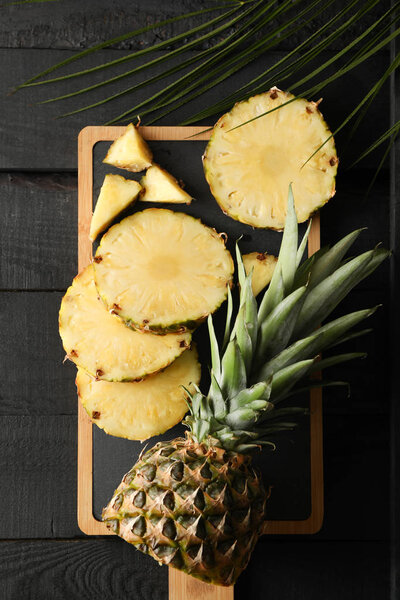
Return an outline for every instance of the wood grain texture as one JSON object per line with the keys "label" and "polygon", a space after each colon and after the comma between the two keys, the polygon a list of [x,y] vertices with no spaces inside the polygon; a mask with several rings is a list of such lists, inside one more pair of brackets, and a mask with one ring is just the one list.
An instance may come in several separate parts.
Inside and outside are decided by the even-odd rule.
{"label": "wood grain texture", "polygon": [[[119,538],[72,541],[28,541],[0,542],[0,597],[5,600],[146,600],[168,600],[167,569],[157,565],[154,560],[139,553]],[[389,545],[377,542],[334,542],[314,543],[310,541],[281,541],[265,538],[256,548],[252,560],[235,587],[235,600],[264,600],[269,597],[278,600],[377,600],[389,600]],[[194,600],[189,595],[183,600]]]}
{"label": "wood grain texture", "polygon": [[46,538],[72,537],[80,535],[76,520],[76,430],[77,420],[75,416],[0,416],[0,512],[2,516],[0,523],[0,538]]}
{"label": "wood grain texture", "polygon": [[155,561],[138,552],[120,539],[92,539],[76,541],[34,541],[0,542],[0,597],[5,600],[168,600],[167,569],[160,568]]}
{"label": "wood grain texture", "polygon": [[77,209],[77,181],[75,175],[36,174],[30,176],[24,173],[7,174],[0,173],[0,209],[2,216],[0,223],[1,252],[0,259],[0,289],[37,289],[66,289],[75,275],[77,267],[77,233],[76,229]]}
{"label": "wood grain texture", "polygon": [[[25,5],[3,6],[0,24],[0,46],[10,48],[63,48],[81,50],[96,43],[174,16],[195,11],[208,7],[218,5],[223,6],[222,2],[214,3],[209,0],[200,3],[195,0],[175,0],[171,2],[161,2],[157,0],[147,0],[146,4],[138,0],[125,1],[121,0],[98,0],[94,3],[77,0],[66,0],[49,5],[31,4]],[[162,27],[134,39],[125,41],[118,46],[123,49],[132,48],[138,49],[171,37],[213,17],[209,15],[193,17],[187,20]],[[335,14],[337,6],[330,6],[323,13],[317,17],[313,25],[308,24],[302,32],[294,31],[289,39],[285,41],[284,46],[291,49],[302,39],[309,35]],[[387,0],[382,0],[363,21],[357,24],[353,31],[353,36],[357,32],[361,33],[364,27],[371,23],[386,10]],[[341,40],[342,44],[351,39],[351,33],[347,30]],[[342,48],[337,41],[335,47]],[[208,43],[200,47],[208,47]]]}
{"label": "wood grain texture", "polygon": [[210,585],[188,576],[176,569],[169,568],[169,600],[185,600],[189,599],[194,600],[233,600],[235,595],[236,600],[238,597],[234,592],[234,586],[226,587]]}
{"label": "wood grain texture", "polygon": [[65,355],[58,332],[58,315],[62,294],[57,292],[1,292],[0,297],[0,415],[45,415],[76,414],[75,367],[70,362],[63,363]]}
{"label": "wood grain texture", "polygon": [[[0,63],[2,67],[0,106],[2,117],[0,124],[0,134],[2,141],[0,148],[0,169],[7,170],[23,169],[55,171],[75,170],[77,163],[75,140],[80,130],[89,123],[100,125],[148,97],[152,93],[171,82],[170,78],[163,79],[161,83],[138,89],[134,96],[126,95],[110,103],[103,104],[94,110],[63,119],[54,119],[66,111],[84,106],[141,82],[144,73],[138,73],[127,80],[118,81],[100,90],[60,102],[38,106],[37,102],[70,92],[84,85],[90,85],[104,80],[105,72],[100,71],[79,81],[69,80],[49,86],[40,86],[20,91],[10,96],[6,94],[17,84],[57,62],[72,55],[69,50],[42,50],[0,49]],[[339,126],[348,114],[350,106],[354,106],[369,89],[371,79],[377,79],[388,64],[388,56],[383,54],[371,59],[350,76],[330,85],[321,108],[332,128]],[[272,65],[284,55],[281,51],[273,51],[250,65],[191,103],[159,121],[161,125],[177,124],[186,117],[210,104],[220,100],[265,69]],[[388,90],[384,87],[374,102],[373,112],[380,119],[365,119],[349,147],[339,135],[337,140],[339,156],[346,148],[346,165],[359,154],[381,134],[389,119],[387,107],[389,102]],[[106,50],[86,58],[85,66],[90,66],[125,55],[127,51]],[[363,160],[363,167],[376,166],[376,156],[372,155]],[[112,73],[117,74],[127,69],[127,65],[118,65]],[[159,65],[153,74],[165,71],[165,65]],[[62,73],[75,69],[77,65],[71,65]],[[282,87],[290,87],[291,80],[282,83]],[[320,61],[327,59],[331,55],[320,55]],[[179,56],[180,61],[193,53]],[[342,89],[346,89],[345,102]]]}

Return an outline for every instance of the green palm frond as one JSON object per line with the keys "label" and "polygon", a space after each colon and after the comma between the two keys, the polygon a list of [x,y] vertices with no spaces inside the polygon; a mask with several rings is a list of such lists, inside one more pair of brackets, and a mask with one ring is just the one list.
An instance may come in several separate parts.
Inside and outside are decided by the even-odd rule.
{"label": "green palm frond", "polygon": [[[77,81],[83,76],[90,77],[101,71],[110,71],[110,75],[100,82],[90,83],[63,94],[45,99],[41,103],[60,101],[94,92],[99,93],[109,85],[126,79],[135,74],[141,73],[145,76],[137,83],[66,112],[59,116],[65,117],[112,102],[121,97],[134,98],[124,111],[108,120],[107,124],[126,123],[138,114],[143,123],[151,124],[199,98],[253,62],[295,35],[307,32],[304,39],[281,58],[224,98],[186,117],[181,124],[188,125],[214,116],[229,109],[235,103],[267,90],[274,84],[310,99],[315,98],[332,83],[347,75],[388,45],[400,34],[400,1],[396,2],[373,22],[361,27],[366,17],[380,4],[380,0],[352,0],[344,5],[336,0],[220,0],[216,0],[211,6],[151,24],[97,44],[50,67],[17,86],[15,90],[58,83],[68,80]],[[214,11],[217,15],[155,44],[134,51],[115,59],[69,73],[49,78],[50,74],[103,49],[128,40],[137,39],[147,32],[208,15]],[[390,65],[336,129],[334,134],[349,126],[349,141],[373,105],[376,98],[392,73],[398,68],[400,60],[397,55]],[[366,149],[356,162],[360,161],[382,144],[387,144],[381,167],[397,135],[400,126],[398,122],[385,132]],[[144,101],[135,102],[135,95],[138,90],[158,82],[161,86]],[[112,72],[117,66],[129,62],[134,64],[130,69],[116,74]],[[340,48],[317,65],[321,53],[332,50],[333,45]],[[57,0],[26,0],[9,4],[52,1]],[[154,67],[166,63],[161,73],[153,71]],[[166,86],[161,82],[168,77],[174,79]],[[333,15],[328,8],[338,6]],[[140,60],[148,54],[151,58],[144,62]],[[194,49],[195,53],[189,56],[183,54]],[[344,35],[347,41],[339,47]],[[328,15],[321,23],[321,15]]]}
{"label": "green palm frond", "polygon": [[316,387],[344,386],[350,388],[346,382],[325,380],[306,381],[316,371],[325,370],[345,362],[366,357],[366,353],[354,352],[320,356],[338,343],[364,332],[353,333],[353,328],[374,314],[378,307],[363,309],[325,322],[341,300],[362,280],[371,274],[391,253],[381,248],[376,248],[349,260],[342,260],[361,232],[357,230],[346,236],[331,248],[317,254],[314,261],[305,261],[308,270],[307,285],[300,288],[296,286],[299,256],[303,254],[304,246],[303,241],[298,248],[298,229],[293,196],[289,188],[287,215],[278,260],[273,277],[258,308],[252,290],[251,282],[252,274],[246,275],[238,246],[236,250],[239,304],[233,323],[229,304],[224,341],[220,346],[214,330],[212,316],[208,317],[211,354],[211,382],[208,394],[204,395],[197,389],[191,400],[190,412],[185,421],[199,443],[210,436],[231,448],[241,447],[245,453],[269,441],[264,439],[278,432],[292,430],[296,425],[295,416],[307,413],[304,408],[280,407],[284,399]]}

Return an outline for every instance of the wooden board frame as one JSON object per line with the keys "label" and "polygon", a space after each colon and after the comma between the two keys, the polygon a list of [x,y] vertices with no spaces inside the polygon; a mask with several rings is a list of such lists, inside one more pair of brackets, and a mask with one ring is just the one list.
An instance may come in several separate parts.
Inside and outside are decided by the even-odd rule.
{"label": "wooden board frame", "polygon": [[[121,135],[125,128],[118,126],[89,126],[81,130],[78,139],[78,268],[79,272],[92,261],[92,244],[89,239],[89,232],[92,213],[93,193],[93,146],[100,141],[113,141]],[[324,500],[323,495],[323,453],[322,430],[322,389],[318,388],[310,391],[310,448],[311,470],[311,514],[306,520],[267,521],[263,533],[268,534],[312,534],[318,532],[322,525]],[[93,516],[93,463],[92,424],[80,402],[78,402],[78,463],[77,514],[79,527],[86,535],[115,535]],[[233,600],[233,588],[222,588],[201,583],[175,569],[169,569],[169,600],[197,600]],[[210,132],[204,132],[205,127],[150,126],[139,128],[145,140],[186,141],[184,140],[209,140]],[[308,243],[308,254],[310,255],[320,248],[320,220],[318,214],[313,220]]]}

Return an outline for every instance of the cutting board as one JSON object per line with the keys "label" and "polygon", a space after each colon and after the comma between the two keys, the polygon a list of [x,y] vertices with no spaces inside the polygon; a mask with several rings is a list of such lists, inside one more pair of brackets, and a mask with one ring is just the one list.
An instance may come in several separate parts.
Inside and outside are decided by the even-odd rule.
{"label": "cutting board", "polygon": [[[304,462],[297,467],[306,474],[297,481],[290,481],[290,471],[286,480],[280,480],[278,474],[271,500],[271,520],[266,521],[263,534],[313,534],[321,528],[323,517],[322,397],[321,388],[312,390],[307,401],[310,411],[307,424],[294,439],[282,443],[279,463],[275,464],[273,458],[261,458],[257,461],[268,465],[268,473],[283,473],[296,459]],[[100,507],[106,503],[125,472],[133,465],[134,450],[138,443],[111,437],[93,426],[82,406],[78,401],[78,478],[77,511],[79,528],[87,535],[113,535],[100,520]],[[88,237],[93,206],[105,172],[119,172],[127,177],[136,176],[101,164],[110,143],[123,133],[124,127],[88,126],[80,132],[78,140],[78,266],[79,272],[92,261],[93,247]],[[200,156],[210,133],[205,131],[205,127],[154,127],[141,127],[141,133],[155,151],[155,160],[170,170],[177,177],[184,172],[185,177],[189,192],[193,193],[189,185],[202,185]],[[186,209],[179,204],[177,210],[184,210],[200,218],[208,225],[215,226],[218,231],[227,231],[231,243],[243,234],[243,252],[256,250],[277,253],[282,235],[262,230],[255,230],[225,217],[211,198],[206,199],[203,193]],[[169,599],[175,600],[233,600],[233,587],[225,588],[204,584],[170,567],[169,572]],[[317,214],[313,219],[308,245],[308,255],[320,248],[320,220]],[[104,464],[114,455],[121,456],[119,470],[114,473],[116,466],[111,464],[116,482],[106,483],[111,486],[109,495],[105,496],[104,469],[110,474],[110,465]],[[190,170],[194,164],[197,170],[192,178]],[[146,207],[138,202],[134,209],[139,210]],[[124,463],[124,451],[129,457],[130,463]],[[172,437],[175,431],[166,433],[166,437]],[[199,347],[207,345],[200,340]],[[167,163],[169,159],[172,163],[171,168]],[[114,453],[111,448],[119,449]]]}

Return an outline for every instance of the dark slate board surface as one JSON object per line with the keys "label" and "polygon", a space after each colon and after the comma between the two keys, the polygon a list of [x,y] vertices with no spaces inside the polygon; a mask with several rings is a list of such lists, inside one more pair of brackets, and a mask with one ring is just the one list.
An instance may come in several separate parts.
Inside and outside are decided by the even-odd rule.
{"label": "dark slate board surface", "polygon": [[[191,214],[219,232],[225,232],[228,236],[227,246],[234,255],[235,241],[243,236],[240,246],[243,253],[255,251],[278,254],[282,233],[253,228],[234,221],[223,213],[212,196],[204,177],[201,159],[206,143],[201,141],[158,141],[150,143],[155,161],[185,183],[185,189],[195,198],[189,206],[137,202],[125,215],[151,207],[163,207]],[[274,486],[269,506],[269,518],[279,520],[306,519],[310,514],[310,463],[308,419],[302,429],[292,434],[286,439],[278,442],[279,452],[272,454],[267,451],[257,458],[257,462],[263,472],[265,484]],[[123,475],[134,463],[143,448],[143,444],[108,436],[94,427],[93,480],[94,515],[100,519],[101,512]],[[94,146],[93,159],[93,199],[94,205],[106,173],[117,172],[125,177],[139,180],[141,175],[119,170],[102,162],[111,143],[99,142]],[[208,386],[206,366],[210,360],[207,328],[204,323],[194,334],[193,339],[197,345],[203,370],[203,390]],[[184,430],[182,426],[151,440],[150,445],[162,439],[172,439],[177,435],[183,435]],[[225,305],[215,316],[216,329],[220,331],[224,328]],[[300,400],[300,405],[308,406],[308,398]],[[301,225],[300,230],[304,232],[306,225]],[[111,479],[109,473],[116,474]]]}
{"label": "dark slate board surface", "polygon": [[[36,88],[10,97],[6,95],[12,86],[60,59],[92,43],[178,11],[200,8],[193,0],[165,3],[155,0],[146,3],[100,0],[94,3],[64,0],[57,2],[2,6],[0,21],[1,106],[0,140],[0,198],[3,218],[0,224],[0,300],[1,304],[0,353],[0,598],[7,600],[86,600],[167,599],[167,571],[139,554],[119,539],[84,539],[76,524],[76,398],[73,366],[61,365],[63,354],[55,327],[60,296],[74,274],[76,262],[76,134],[86,124],[101,124],[118,109],[107,105],[97,113],[84,113],[70,120],[54,120],[55,116],[76,103],[36,106],[35,102],[73,87]],[[356,343],[356,349],[368,348],[369,358],[333,376],[351,380],[353,394],[348,400],[344,392],[324,392],[325,519],[322,531],[314,537],[262,538],[248,568],[236,587],[236,599],[262,600],[271,595],[277,600],[354,600],[399,600],[400,532],[398,510],[400,499],[400,463],[398,389],[399,354],[396,342],[400,335],[398,257],[400,229],[398,219],[400,161],[397,142],[392,155],[392,188],[389,196],[387,168],[367,199],[364,193],[379,158],[372,155],[358,168],[345,174],[344,146],[340,142],[341,168],[337,197],[323,211],[323,241],[333,241],[352,228],[368,223],[369,229],[359,241],[359,250],[388,238],[395,253],[390,272],[382,268],[354,297],[352,306],[385,302],[374,318],[375,334]],[[355,76],[327,89],[322,107],[334,128],[388,64],[388,55],[370,61]],[[399,119],[400,82],[396,76],[392,90],[392,115],[389,103],[389,85],[382,91],[350,148],[356,154],[385,129],[390,118]],[[164,120],[164,124],[178,124],[186,114],[183,110]],[[120,55],[135,43],[104,52],[106,58]],[[250,74],[245,69],[229,85],[240,86]],[[146,45],[164,34],[159,30],[143,40]],[[375,10],[383,11],[389,2],[381,0]],[[225,96],[225,83],[216,95]],[[287,41],[290,48],[296,39]]]}

